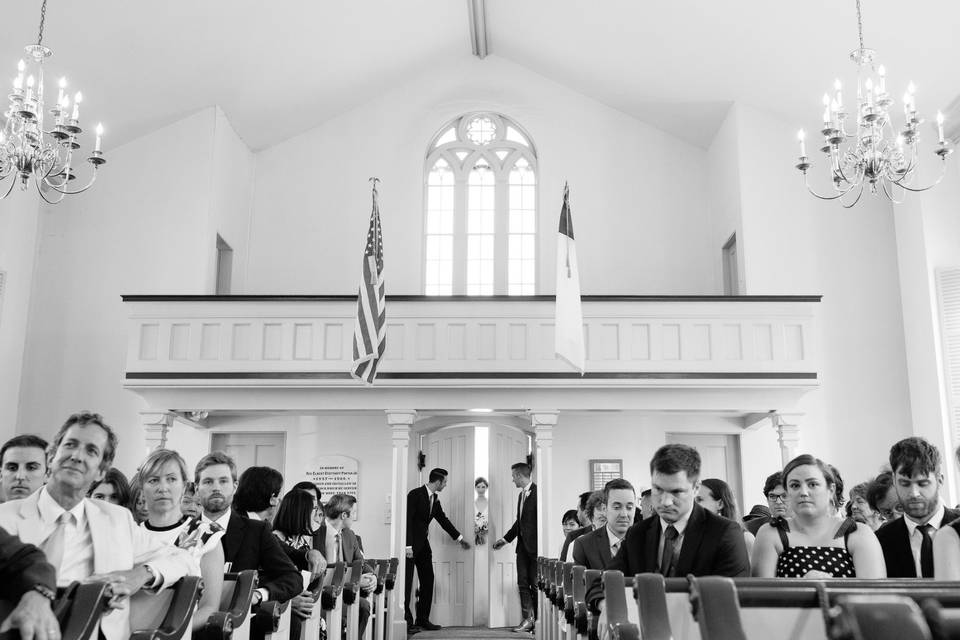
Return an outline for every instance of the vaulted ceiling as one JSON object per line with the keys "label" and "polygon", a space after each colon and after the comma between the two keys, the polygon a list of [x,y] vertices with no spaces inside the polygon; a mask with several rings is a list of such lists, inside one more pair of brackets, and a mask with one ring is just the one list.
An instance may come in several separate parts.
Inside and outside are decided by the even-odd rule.
{"label": "vaulted ceiling", "polygon": [[[278,0],[172,0],[150,3],[133,0],[49,0],[44,41],[55,53],[47,65],[47,92],[61,74],[85,94],[84,114],[105,122],[112,145],[127,141],[199,109],[218,103],[253,150],[268,147],[348,110],[413,77],[438,60],[471,56],[467,0]],[[852,89],[856,69],[847,56],[857,45],[856,0],[807,0],[789,3],[766,0],[595,0],[485,0],[489,55],[504,58],[699,146],[707,147],[733,101],[746,102],[811,131],[818,127],[822,96],[838,75]],[[909,80],[916,84],[919,110],[930,120],[960,92],[955,66],[960,59],[960,3],[943,0],[914,0],[911,4],[863,0],[864,44],[878,51],[893,96],[898,102]],[[12,82],[23,45],[36,42],[40,0],[22,1],[6,5],[0,28],[0,82]]]}

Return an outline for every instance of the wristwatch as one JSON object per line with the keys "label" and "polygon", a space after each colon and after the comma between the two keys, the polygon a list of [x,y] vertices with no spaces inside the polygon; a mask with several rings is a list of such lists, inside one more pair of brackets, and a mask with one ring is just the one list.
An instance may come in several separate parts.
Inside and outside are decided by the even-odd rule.
{"label": "wristwatch", "polygon": [[147,588],[154,586],[157,580],[157,575],[155,571],[148,565],[144,563],[143,568],[146,570],[150,577],[145,584]]}
{"label": "wristwatch", "polygon": [[56,592],[48,587],[40,583],[34,585],[31,589],[44,597],[49,600],[52,604],[56,599]]}

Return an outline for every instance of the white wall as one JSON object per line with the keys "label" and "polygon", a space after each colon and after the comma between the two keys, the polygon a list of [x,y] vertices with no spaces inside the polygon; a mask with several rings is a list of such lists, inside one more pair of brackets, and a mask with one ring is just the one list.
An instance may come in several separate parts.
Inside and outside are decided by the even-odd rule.
{"label": "white wall", "polygon": [[[708,196],[710,216],[710,231],[709,250],[715,264],[716,286],[717,292],[723,292],[723,247],[733,234],[736,234],[738,249],[742,244],[743,227],[741,217],[741,185],[738,147],[739,139],[739,117],[735,104],[728,113],[707,151],[707,168]],[[742,256],[738,256],[738,271],[737,276],[740,294],[744,294],[744,263]]]}
{"label": "white wall", "polygon": [[19,422],[19,399],[31,293],[33,285],[38,244],[39,208],[40,197],[30,183],[30,191],[22,192],[18,188],[0,203],[0,272],[6,272],[4,290],[0,296],[0,404],[5,416],[4,424],[0,428],[0,437],[13,435]]}
{"label": "white wall", "polygon": [[488,109],[508,114],[530,133],[540,157],[539,293],[553,293],[555,237],[564,180],[570,184],[583,294],[716,293],[718,284],[710,241],[705,152],[645,124],[498,57],[432,64],[419,78],[310,131],[258,153],[247,293],[354,294],[360,257],[370,213],[369,176],[381,177],[381,206],[388,294],[422,293],[423,163],[427,144],[444,123],[465,112]]}

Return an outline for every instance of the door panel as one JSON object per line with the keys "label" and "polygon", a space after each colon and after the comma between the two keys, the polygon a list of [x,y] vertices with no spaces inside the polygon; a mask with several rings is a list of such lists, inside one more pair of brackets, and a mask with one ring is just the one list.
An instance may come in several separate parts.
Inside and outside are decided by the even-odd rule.
{"label": "door panel", "polygon": [[740,458],[739,435],[709,434],[667,433],[666,438],[668,443],[686,444],[697,449],[701,457],[701,471],[700,478],[718,478],[727,482],[733,491],[740,506],[740,513],[743,514],[743,505]]}
{"label": "door panel", "polygon": [[247,432],[220,432],[211,434],[211,451],[221,450],[229,454],[234,460],[237,466],[238,475],[250,466],[267,466],[284,473],[285,433],[281,432],[253,433]]}
{"label": "door panel", "polygon": [[[440,502],[446,515],[467,541],[473,543],[474,426],[441,429],[424,436],[425,467],[423,471],[423,483],[427,480],[430,469],[437,467],[444,468],[449,472],[447,486],[439,495]],[[463,550],[438,524],[430,524],[429,539],[433,554],[435,580],[431,621],[444,626],[473,626],[473,552]]]}
{"label": "door panel", "polygon": [[[511,481],[511,464],[525,461],[529,450],[529,436],[518,429],[492,424],[489,430],[490,438],[489,475],[490,483],[489,496],[490,530],[488,538],[491,543],[503,536],[516,519],[517,500],[519,493]],[[515,541],[495,552],[490,547],[491,559],[489,590],[489,619],[491,628],[519,625],[522,620],[517,585]]]}

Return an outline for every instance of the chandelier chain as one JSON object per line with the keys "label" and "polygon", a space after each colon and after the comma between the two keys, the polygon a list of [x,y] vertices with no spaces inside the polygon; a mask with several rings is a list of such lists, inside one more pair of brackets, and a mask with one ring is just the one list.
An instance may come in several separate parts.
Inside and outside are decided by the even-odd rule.
{"label": "chandelier chain", "polygon": [[42,45],[42,40],[43,36],[47,4],[47,0],[43,0],[41,11],[39,30],[37,43],[38,47]]}
{"label": "chandelier chain", "polygon": [[[860,0],[856,0],[857,17],[858,27],[859,41],[860,49],[863,50],[864,48],[863,32],[862,21],[861,4]],[[44,0],[45,4],[46,0]]]}

